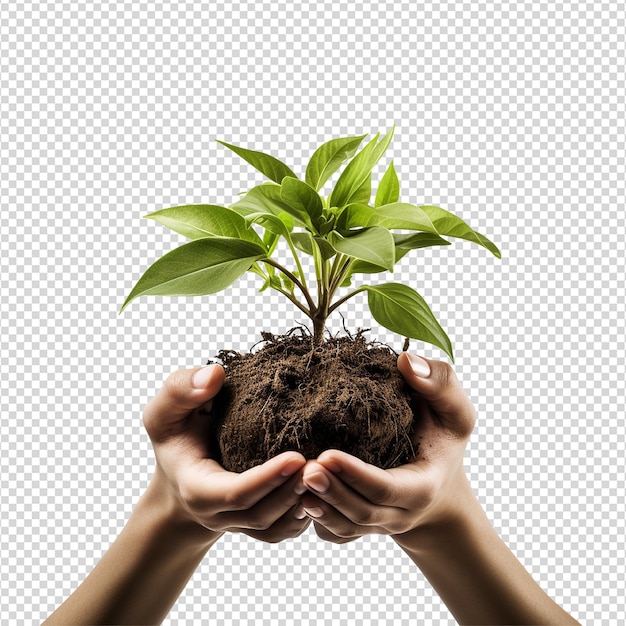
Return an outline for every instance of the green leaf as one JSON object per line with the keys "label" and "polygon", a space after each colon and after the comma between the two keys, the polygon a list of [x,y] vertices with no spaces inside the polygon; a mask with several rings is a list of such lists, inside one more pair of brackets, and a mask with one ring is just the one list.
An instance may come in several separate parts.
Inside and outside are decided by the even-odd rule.
{"label": "green leaf", "polygon": [[408,230],[418,230],[437,235],[444,235],[468,240],[484,247],[497,257],[502,258],[499,250],[489,239],[473,230],[467,223],[457,216],[439,207],[424,205],[420,206],[398,202],[381,206],[377,210],[362,204],[352,204],[346,207],[338,216],[336,229],[344,235],[352,228],[378,225],[389,229]]}
{"label": "green leaf", "polygon": [[264,277],[264,281],[262,285],[258,290],[258,294],[263,292],[268,288],[270,287],[271,283],[271,279],[272,277],[268,275],[269,276]]}
{"label": "green leaf", "polygon": [[372,191],[372,185],[371,174],[369,174],[362,184],[360,188],[355,191],[350,201],[356,203],[361,203],[365,205],[369,203],[371,197]]}
{"label": "green leaf", "polygon": [[297,178],[290,168],[274,157],[261,152],[247,149],[235,146],[219,140],[218,143],[230,149],[270,179],[280,184],[285,176]]}
{"label": "green leaf", "polygon": [[419,233],[401,234],[393,234],[394,240],[397,248],[408,250],[417,249],[434,246],[447,245],[451,245],[450,242],[436,234],[424,232],[417,232]]}
{"label": "green leaf", "polygon": [[[348,276],[356,274],[371,274],[389,271],[387,268],[371,263],[359,260],[358,260],[352,265]],[[410,250],[406,249],[396,249],[395,254],[395,260],[396,262],[402,258]]]}
{"label": "green leaf", "polygon": [[340,176],[333,190],[329,199],[330,206],[342,207],[350,203],[354,195],[362,186],[376,164],[380,159],[388,147],[393,136],[394,128],[378,142],[379,133],[352,159]]}
{"label": "green leaf", "polygon": [[132,300],[143,295],[194,296],[215,293],[224,289],[234,282],[258,260],[267,256],[263,247],[251,242],[233,238],[217,237],[197,239],[172,250],[150,266],[136,284],[121,308],[120,314]]}
{"label": "green leaf", "polygon": [[419,230],[434,233],[438,232],[428,215],[418,207],[404,203],[394,203],[375,209],[364,204],[350,204],[339,215],[336,228],[343,233],[355,227],[381,226],[388,229]]}
{"label": "green leaf", "polygon": [[299,225],[313,231],[315,230],[307,213],[293,207],[282,199],[281,194],[281,186],[269,183],[257,186],[248,191],[240,200],[228,207],[245,217],[249,214],[254,213],[270,213],[278,216],[285,212],[294,217]]}
{"label": "green leaf", "polygon": [[280,197],[280,186],[274,183],[265,183],[254,187],[248,191],[236,202],[228,207],[244,217],[251,213],[268,212],[277,215],[286,210],[285,206]]}
{"label": "green leaf", "polygon": [[282,283],[282,285],[285,290],[293,295],[294,293],[295,284],[290,278],[285,275],[281,273],[279,276],[279,279]]}
{"label": "green leaf", "polygon": [[347,237],[343,236],[335,231],[329,233],[328,240],[335,250],[358,259],[372,263],[392,272],[395,260],[395,247],[393,237],[387,229],[380,227],[372,227],[360,231]]}
{"label": "green leaf", "polygon": [[393,162],[392,160],[381,180],[375,198],[375,207],[398,202],[399,198],[399,183]]}
{"label": "green leaf", "polygon": [[250,272],[256,274],[265,279],[267,274],[263,271],[262,271],[257,262],[256,262],[252,264],[252,265],[249,269]]}
{"label": "green leaf", "polygon": [[269,288],[280,289],[281,287],[281,281],[279,277],[271,273],[266,276],[264,274],[255,271],[254,273],[257,273],[264,278],[264,282],[257,292],[261,293]]}
{"label": "green leaf", "polygon": [[280,238],[280,234],[273,232],[270,228],[266,228],[263,237],[263,243],[266,249],[268,257],[272,255]]}
{"label": "green leaf", "polygon": [[457,216],[437,206],[431,206],[423,205],[418,208],[426,214],[435,227],[437,234],[464,239],[480,245],[488,250],[497,258],[501,258],[500,250],[487,238],[474,230],[465,222]]}
{"label": "green leaf", "polygon": [[233,210],[217,205],[183,205],[164,209],[144,216],[162,224],[174,231],[192,239],[197,239],[209,236],[222,236],[239,238],[262,245],[259,237],[252,229],[248,228],[243,218]]}
{"label": "green leaf", "polygon": [[317,224],[322,214],[323,208],[323,204],[318,192],[306,183],[291,177],[285,177],[282,182],[281,187],[281,199],[300,214],[308,215],[312,224]]}
{"label": "green leaf", "polygon": [[[448,241],[436,235],[421,232],[406,235],[392,233],[395,244],[395,263],[402,259],[410,250],[432,246],[443,245],[452,245]],[[357,261],[352,264],[348,277],[354,274],[369,274],[387,271],[384,267],[363,261]]]}
{"label": "green leaf", "polygon": [[313,154],[307,167],[305,177],[306,183],[318,191],[330,177],[345,161],[353,156],[366,135],[334,139],[321,145]]}
{"label": "green leaf", "polygon": [[294,225],[292,217],[286,213],[282,213],[279,215],[275,215],[268,212],[259,212],[246,215],[245,220],[247,224],[255,223],[259,224],[268,231],[278,236],[282,236],[289,240]]}
{"label": "green leaf", "polygon": [[320,221],[318,229],[320,235],[325,236],[335,228],[336,218],[332,214],[325,217],[323,216]]}
{"label": "green leaf", "polygon": [[313,256],[314,253],[313,248],[314,243],[317,244],[318,249],[323,259],[326,260],[335,256],[336,252],[329,242],[321,237],[315,237],[309,232],[292,233],[292,241],[297,248],[309,255]]}
{"label": "green leaf", "polygon": [[424,299],[415,291],[406,285],[395,283],[389,283],[380,285],[364,287],[368,293],[368,304],[373,317],[379,323],[386,328],[403,336],[425,341],[442,349],[454,363],[453,350],[450,340],[438,322]]}
{"label": "green leaf", "polygon": [[[374,273],[379,273],[384,271],[388,271],[387,268],[371,263],[358,260],[351,267],[349,275],[361,273],[369,274]],[[395,259],[394,264],[396,263],[411,250],[407,248],[401,248],[395,247]]]}

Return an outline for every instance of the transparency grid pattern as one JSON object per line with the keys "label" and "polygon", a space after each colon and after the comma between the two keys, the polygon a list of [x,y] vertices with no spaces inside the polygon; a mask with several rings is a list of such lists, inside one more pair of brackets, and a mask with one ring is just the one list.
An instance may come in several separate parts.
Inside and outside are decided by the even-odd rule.
{"label": "transparency grid pattern", "polygon": [[[314,147],[332,137],[397,129],[387,159],[394,158],[404,201],[436,204],[453,211],[501,246],[501,262],[468,242],[412,252],[393,275],[421,292],[454,342],[457,373],[478,408],[479,420],[465,459],[471,481],[494,526],[543,588],[578,619],[591,624],[619,624],[625,613],[624,501],[626,256],[625,87],[626,25],[622,2],[443,2],[434,7],[412,2],[380,2],[371,7],[355,2],[130,3],[16,2],[0,0],[0,277],[1,293],[0,614],[7,624],[42,620],[75,589],[119,533],[152,474],[153,455],[141,423],[141,409],[172,370],[201,364],[223,347],[247,349],[265,329],[280,333],[305,320],[290,303],[257,291],[258,279],[246,276],[223,293],[203,298],[141,298],[118,317],[119,307],[145,267],[183,239],[140,216],[176,204],[232,202],[238,192],[262,181],[262,176],[214,141],[220,139],[273,153],[301,174]],[[195,624],[211,619],[222,624],[452,624],[454,619],[428,583],[388,537],[367,537],[343,547],[321,542],[311,530],[300,538],[270,546],[239,535],[224,536],[206,557],[167,618],[167,624]],[[354,298],[343,309],[347,328],[372,327],[373,336],[399,347],[403,339],[375,326],[364,299]],[[412,341],[411,349],[432,358],[445,358],[435,347]],[[341,319],[331,320],[332,332],[341,330]]]}

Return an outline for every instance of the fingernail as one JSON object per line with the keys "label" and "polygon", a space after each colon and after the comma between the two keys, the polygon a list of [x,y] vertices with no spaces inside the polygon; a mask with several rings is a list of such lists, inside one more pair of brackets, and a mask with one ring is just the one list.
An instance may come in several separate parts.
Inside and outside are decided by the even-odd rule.
{"label": "fingernail", "polygon": [[321,472],[319,472],[305,478],[305,483],[315,491],[322,493],[328,490],[330,486],[330,483],[326,475]]}
{"label": "fingernail", "polygon": [[294,492],[298,495],[302,495],[303,494],[307,491],[307,487],[301,482],[298,482],[294,488]]}
{"label": "fingernail", "polygon": [[205,389],[212,377],[216,366],[215,364],[211,364],[205,366],[196,372],[193,377],[192,381],[194,388],[199,389]]}
{"label": "fingernail", "polygon": [[295,511],[294,516],[295,518],[300,520],[304,519],[307,515],[304,508],[300,507]]}
{"label": "fingernail", "polygon": [[408,358],[413,371],[416,376],[421,377],[428,377],[431,373],[429,364],[426,360],[416,355],[409,353],[407,353]]}
{"label": "fingernail", "polygon": [[332,461],[328,461],[324,460],[325,461],[321,461],[321,463],[326,469],[330,471],[334,474],[337,474],[341,472],[341,467],[336,462]]}
{"label": "fingernail", "polygon": [[302,468],[302,463],[297,459],[291,459],[281,472],[281,475],[284,477],[292,476],[294,474],[300,469]]}
{"label": "fingernail", "polygon": [[314,518],[318,518],[322,516],[323,514],[323,510],[319,508],[315,507],[311,507],[313,508],[305,508],[303,509],[305,513],[309,516]]}

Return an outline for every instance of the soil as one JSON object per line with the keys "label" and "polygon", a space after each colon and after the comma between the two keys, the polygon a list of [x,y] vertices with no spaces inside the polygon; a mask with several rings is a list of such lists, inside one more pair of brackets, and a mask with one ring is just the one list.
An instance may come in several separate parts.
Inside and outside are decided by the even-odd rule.
{"label": "soil", "polygon": [[415,457],[417,446],[413,441],[411,394],[396,366],[397,354],[387,345],[366,341],[362,333],[327,339],[317,347],[306,329],[299,327],[282,336],[262,333],[264,347],[244,355],[233,351],[221,351],[218,356],[226,371],[226,380],[213,405],[213,427],[211,447],[220,453],[219,460],[228,471],[242,472],[288,450],[300,451],[306,459],[315,459],[326,449],[340,449],[384,469],[406,463]]}

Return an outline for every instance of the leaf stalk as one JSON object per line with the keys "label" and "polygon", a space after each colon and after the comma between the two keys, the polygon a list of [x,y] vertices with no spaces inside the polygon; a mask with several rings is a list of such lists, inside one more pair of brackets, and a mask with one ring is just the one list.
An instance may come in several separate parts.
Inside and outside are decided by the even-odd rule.
{"label": "leaf stalk", "polygon": [[[311,311],[315,310],[315,304],[310,295],[307,289],[298,278],[293,273],[273,259],[269,258],[264,258],[262,261],[274,267],[283,273],[298,287],[304,296]],[[310,316],[310,312],[306,314]]]}

